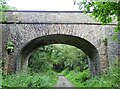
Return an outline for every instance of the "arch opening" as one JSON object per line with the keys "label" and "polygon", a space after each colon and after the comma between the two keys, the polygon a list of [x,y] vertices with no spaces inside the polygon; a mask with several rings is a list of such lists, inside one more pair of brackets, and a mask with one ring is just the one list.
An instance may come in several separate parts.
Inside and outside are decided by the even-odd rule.
{"label": "arch opening", "polygon": [[28,60],[28,63],[26,69],[27,67],[27,70],[34,72],[46,72],[50,70],[51,70],[57,73],[60,73],[66,70],[70,72],[71,71],[82,72],[86,70],[87,72],[88,68],[88,58],[86,54],[81,50],[77,48],[74,46],[63,44],[49,44],[51,45],[46,45],[39,48],[33,52],[30,56]]}
{"label": "arch opening", "polygon": [[21,68],[19,69],[23,69],[23,67],[28,59],[29,59],[29,57],[32,53],[34,51],[40,47],[47,45],[54,44],[65,44],[69,45],[74,46],[83,51],[89,58],[89,67],[90,71],[93,76],[95,75],[99,75],[100,73],[100,60],[98,51],[95,46],[88,41],[82,38],[74,36],[61,34],[55,34],[51,35],[48,35],[36,38],[27,43],[22,49],[20,53],[21,58],[20,62]]}

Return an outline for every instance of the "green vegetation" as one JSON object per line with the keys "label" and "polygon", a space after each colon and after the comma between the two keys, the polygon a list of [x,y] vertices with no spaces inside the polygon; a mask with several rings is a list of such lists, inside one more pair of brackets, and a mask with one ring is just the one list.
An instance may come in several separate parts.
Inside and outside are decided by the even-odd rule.
{"label": "green vegetation", "polygon": [[[36,87],[46,87],[46,89],[54,86],[57,81],[57,75],[58,73],[62,73],[64,75],[77,87],[119,87],[120,79],[119,81],[120,73],[120,67],[118,67],[118,64],[109,70],[108,69],[107,73],[99,76],[91,77],[90,72],[88,68],[88,60],[86,55],[80,50],[75,48],[76,47],[61,45],[63,44],[58,44],[60,45],[50,45],[42,47],[35,51],[30,57],[28,61],[28,70],[24,72],[20,72],[16,74],[3,74],[3,82],[1,81],[2,79],[2,70],[0,66],[0,87],[1,89],[1,84],[5,87],[29,87],[27,88]],[[85,13],[89,12],[91,9],[91,7],[93,11],[92,13],[92,17],[96,19],[98,21],[103,23],[101,24],[106,24],[111,22],[115,19],[120,20],[119,14],[120,10],[120,2],[80,2],[82,3],[78,3],[80,7],[84,8]],[[6,2],[8,1],[4,0],[0,0],[0,12],[1,10],[0,17],[0,21],[5,22],[7,21],[7,18],[4,11],[7,10],[16,8],[10,7]],[[12,41],[8,41],[7,46],[8,53],[9,53],[13,52],[14,48],[14,44]],[[115,31],[116,32],[120,31],[119,27],[120,27],[118,23],[118,26]],[[107,40],[106,38],[102,41],[104,41],[107,46]],[[0,59],[0,63],[1,65],[1,61]]]}
{"label": "green vegetation", "polygon": [[86,70],[85,70],[81,72],[77,70],[74,70],[70,71],[66,70],[62,71],[62,73],[65,77],[66,75],[66,79],[67,77],[69,81],[70,80],[76,87],[84,87],[83,81],[84,83],[88,78],[89,80],[90,74],[90,73],[88,69]]}
{"label": "green vegetation", "polygon": [[10,87],[44,87],[49,88],[55,86],[55,85],[57,81],[58,77],[57,77],[59,73],[65,75],[75,86],[79,88],[80,87],[119,87],[119,84],[118,84],[120,81],[119,79],[120,75],[118,72],[119,72],[120,68],[118,70],[118,65],[116,62],[116,67],[112,68],[105,74],[99,76],[91,77],[90,72],[88,68],[88,63],[87,56],[80,50],[72,46],[68,46],[61,44],[54,45],[56,44],[52,45],[50,45],[42,47],[35,51],[30,57],[28,63],[28,70],[25,72],[20,72],[22,73],[4,75],[3,86]]}
{"label": "green vegetation", "polygon": [[7,43],[7,47],[6,47],[8,54],[12,52],[13,52],[14,48],[14,43],[13,42],[9,40]]}
{"label": "green vegetation", "polygon": [[55,48],[54,49],[52,54],[52,56],[53,54],[52,59],[55,60],[54,64],[53,69],[58,72],[62,72],[61,71],[66,69],[73,70],[77,67],[78,67],[79,71],[81,71],[88,68],[88,64],[87,66],[88,62],[87,57],[81,50],[76,48],[77,47],[69,46],[60,44],[58,45],[54,45]]}
{"label": "green vegetation", "polygon": [[86,13],[90,11],[92,11],[92,14],[94,18],[98,21],[103,22],[101,23],[105,24],[112,22],[114,19],[118,19],[118,17],[120,6],[120,2],[115,1],[117,2],[106,2],[98,0],[96,1],[88,1],[84,0],[80,1],[79,2],[75,0],[76,2],[76,4],[78,4],[80,9],[84,9],[85,14]]}
{"label": "green vegetation", "polygon": [[[90,16],[99,22],[100,22],[104,25],[113,21],[113,20],[117,20],[118,22],[118,24],[115,29],[115,33],[116,33],[120,31],[120,1],[118,0],[114,1],[116,0],[113,0],[113,2],[108,0],[108,3],[106,0],[106,2],[103,0],[98,0],[94,1],[90,0],[92,1],[88,0],[89,1],[85,0],[74,0],[74,4],[80,5],[79,6],[79,8],[84,10],[85,13],[89,13],[87,12],[92,11],[92,14]],[[119,40],[120,43],[120,39],[118,39],[118,35],[116,34],[115,34],[114,39]]]}
{"label": "green vegetation", "polygon": [[4,74],[3,86],[10,87],[43,87],[53,87],[57,81],[58,76],[57,78],[58,73],[59,73],[67,69],[69,72],[73,70],[79,71],[82,72],[85,70],[83,69],[88,69],[87,60],[87,56],[80,50],[75,47],[61,44],[56,44],[58,45],[53,44],[55,45],[50,45],[42,47],[35,51],[33,53],[30,57],[28,63],[28,70],[25,72],[23,72],[15,74],[7,74],[9,75]]}
{"label": "green vegetation", "polygon": [[16,10],[16,8],[14,7],[10,7],[12,6],[8,5],[7,1],[9,0],[0,0],[0,22],[6,22],[7,21],[7,17],[5,12],[3,11],[8,10]]}
{"label": "green vegetation", "polygon": [[114,88],[118,88],[116,89],[120,88],[119,85],[120,81],[119,79],[120,75],[119,71],[120,73],[120,69],[117,64],[113,69],[112,67],[109,71],[108,70],[106,74],[103,74],[99,76],[91,77],[89,71],[90,70],[84,70],[83,72],[75,71],[76,70],[71,71],[65,70],[61,73],[64,75],[69,79],[67,80],[70,80],[75,86],[79,88],[80,87],[98,87],[96,88],[101,87],[110,87],[114,89]]}
{"label": "green vegetation", "polygon": [[4,77],[5,77],[3,82],[3,86],[6,87],[48,87],[49,88],[50,87],[54,87],[52,86],[56,83],[57,77],[56,73],[52,71],[48,71],[44,73],[27,72],[19,73],[18,74],[6,75],[8,76],[4,75]]}
{"label": "green vegetation", "polygon": [[10,6],[9,6],[7,2],[9,0],[0,0],[0,10],[2,11],[6,10],[10,10],[14,8]]}
{"label": "green vegetation", "polygon": [[45,46],[41,48],[40,48],[30,56],[29,65],[30,70],[43,71],[52,69],[57,72],[61,72],[63,70],[67,68],[70,70],[72,70],[77,67],[79,67],[79,70],[82,71],[83,69],[87,69],[88,67],[88,65],[86,65],[88,61],[87,60],[87,56],[80,50],[75,47],[71,46],[69,46],[61,44],[57,45],[59,44],[55,45],[55,44],[53,45]]}

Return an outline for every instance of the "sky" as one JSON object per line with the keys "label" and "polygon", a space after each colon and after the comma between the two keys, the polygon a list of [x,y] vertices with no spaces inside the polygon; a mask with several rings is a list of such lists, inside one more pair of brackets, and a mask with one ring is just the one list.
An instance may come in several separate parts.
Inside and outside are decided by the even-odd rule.
{"label": "sky", "polygon": [[73,4],[73,0],[9,0],[8,3],[10,6],[14,6],[15,7],[19,10],[35,10],[50,11],[79,11],[78,6]]}

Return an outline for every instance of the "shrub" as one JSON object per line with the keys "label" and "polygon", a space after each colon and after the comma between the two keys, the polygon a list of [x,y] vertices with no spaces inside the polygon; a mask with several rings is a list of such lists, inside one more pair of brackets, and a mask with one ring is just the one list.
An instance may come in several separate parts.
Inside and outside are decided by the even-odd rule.
{"label": "shrub", "polygon": [[88,79],[90,75],[88,74],[90,74],[89,71],[90,70],[86,70],[82,72],[76,72],[76,70],[74,71],[75,70],[71,71],[65,76],[69,79],[67,80],[69,80],[77,87],[84,87],[84,86],[83,82],[87,80]]}
{"label": "shrub", "polygon": [[62,73],[63,75],[67,75],[69,72],[69,70],[67,69],[63,70]]}

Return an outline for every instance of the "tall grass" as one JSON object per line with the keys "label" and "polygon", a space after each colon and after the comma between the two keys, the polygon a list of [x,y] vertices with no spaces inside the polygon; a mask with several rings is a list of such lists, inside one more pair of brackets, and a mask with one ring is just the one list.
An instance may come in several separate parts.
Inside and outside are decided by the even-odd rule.
{"label": "tall grass", "polygon": [[49,72],[41,73],[31,73],[27,72],[15,74],[5,76],[2,84],[4,87],[53,87],[57,80],[57,76],[55,72],[51,71],[47,71]]}

